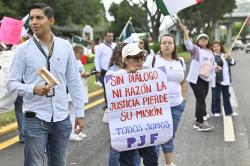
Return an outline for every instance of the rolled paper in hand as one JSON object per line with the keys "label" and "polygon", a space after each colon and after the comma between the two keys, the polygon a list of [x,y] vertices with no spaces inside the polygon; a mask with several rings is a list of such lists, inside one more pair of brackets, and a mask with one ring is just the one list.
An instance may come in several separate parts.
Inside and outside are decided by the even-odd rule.
{"label": "rolled paper in hand", "polygon": [[45,67],[41,67],[37,72],[40,77],[52,88],[60,83],[59,82],[54,76],[53,76],[51,72],[48,71]]}

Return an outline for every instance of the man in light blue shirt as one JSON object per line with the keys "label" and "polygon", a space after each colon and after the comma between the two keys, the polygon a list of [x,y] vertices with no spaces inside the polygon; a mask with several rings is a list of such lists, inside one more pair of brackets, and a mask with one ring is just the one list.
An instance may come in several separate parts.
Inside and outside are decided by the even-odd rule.
{"label": "man in light blue shirt", "polygon": [[[51,31],[51,27],[54,23],[54,13],[52,8],[46,4],[41,3],[37,3],[30,6],[29,11],[29,23],[34,35],[33,37],[18,46],[11,66],[10,73],[7,85],[8,90],[21,96],[23,96],[24,101],[23,105],[24,119],[24,124],[23,128],[25,139],[25,157],[24,166],[43,166],[45,148],[47,149],[48,159],[48,166],[66,166],[66,151],[69,140],[69,136],[72,128],[69,117],[66,87],[68,87],[68,90],[72,98],[76,113],[76,126],[75,130],[77,134],[84,128],[84,113],[83,108],[84,104],[83,89],[80,79],[75,57],[70,43],[53,35]],[[46,84],[44,80],[37,74],[38,68],[45,67],[59,80],[59,85],[52,87]],[[24,83],[21,82],[23,79]]]}

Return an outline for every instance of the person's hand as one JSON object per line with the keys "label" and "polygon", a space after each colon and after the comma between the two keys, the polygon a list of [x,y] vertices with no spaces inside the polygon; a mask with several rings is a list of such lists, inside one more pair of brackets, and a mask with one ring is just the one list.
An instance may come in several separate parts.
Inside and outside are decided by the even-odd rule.
{"label": "person's hand", "polygon": [[217,65],[215,69],[217,71],[221,71],[223,68],[222,67]]}
{"label": "person's hand", "polygon": [[81,73],[81,77],[86,78],[90,76],[90,73],[88,72],[84,72],[86,73]]}
{"label": "person's hand", "polygon": [[181,31],[186,32],[188,31],[187,27],[180,22],[179,20],[177,23],[180,28]]}
{"label": "person's hand", "polygon": [[36,95],[41,96],[46,95],[49,91],[50,93],[51,87],[48,85],[36,85],[33,90],[33,93]]}
{"label": "person's hand", "polygon": [[99,77],[101,77],[101,72],[96,72],[96,76]]}
{"label": "person's hand", "polygon": [[226,61],[227,60],[231,60],[232,58],[231,54],[226,53],[225,56]]}
{"label": "person's hand", "polygon": [[75,126],[74,130],[76,134],[78,134],[83,130],[84,126],[84,118],[83,117],[79,117],[75,119]]}

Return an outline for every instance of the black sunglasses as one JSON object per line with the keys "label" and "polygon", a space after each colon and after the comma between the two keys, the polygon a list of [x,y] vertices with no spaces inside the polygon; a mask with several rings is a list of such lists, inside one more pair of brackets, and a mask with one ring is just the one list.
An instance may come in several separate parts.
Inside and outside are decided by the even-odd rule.
{"label": "black sunglasses", "polygon": [[139,62],[139,60],[145,61],[146,59],[146,55],[144,53],[140,53],[140,54],[133,56],[128,56],[125,58],[131,59],[137,62]]}

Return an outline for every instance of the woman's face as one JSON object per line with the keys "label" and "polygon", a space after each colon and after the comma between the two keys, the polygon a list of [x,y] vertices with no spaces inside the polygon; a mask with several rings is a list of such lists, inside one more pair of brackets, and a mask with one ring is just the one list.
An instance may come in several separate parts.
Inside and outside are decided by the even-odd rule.
{"label": "woman's face", "polygon": [[145,58],[144,52],[143,54],[142,52],[134,56],[127,56],[125,59],[126,68],[129,69],[134,69],[138,70],[142,69],[142,66],[144,62],[146,57]]}
{"label": "woman's face", "polygon": [[220,54],[221,52],[221,47],[218,43],[214,43],[216,44],[213,44],[212,51],[213,49],[213,52]]}
{"label": "woman's face", "polygon": [[198,45],[203,48],[206,48],[208,44],[208,39],[205,37],[201,37],[198,41]]}
{"label": "woman's face", "polygon": [[140,41],[139,42],[139,48],[144,50],[145,49],[144,46],[144,41],[142,40]]}
{"label": "woman's face", "polygon": [[173,37],[169,36],[163,36],[161,40],[160,47],[161,50],[163,55],[172,55],[173,52],[175,48],[174,40]]}

